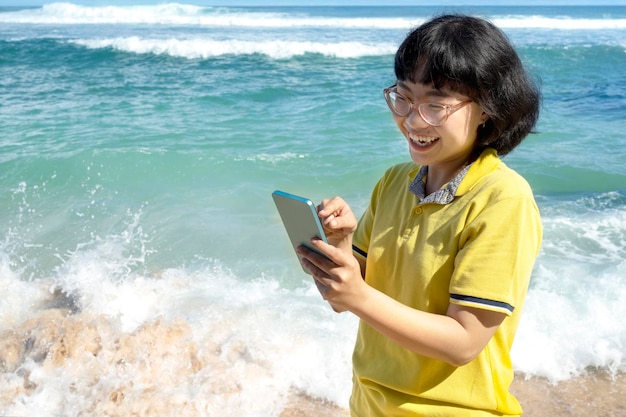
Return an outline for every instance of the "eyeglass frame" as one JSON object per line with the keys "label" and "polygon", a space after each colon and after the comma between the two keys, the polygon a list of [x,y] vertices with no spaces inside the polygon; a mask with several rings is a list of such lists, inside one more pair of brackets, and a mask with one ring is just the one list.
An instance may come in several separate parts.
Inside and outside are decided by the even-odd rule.
{"label": "eyeglass frame", "polygon": [[[471,99],[467,99],[458,103],[455,105],[449,105],[433,102],[427,102],[416,104],[407,97],[397,91],[397,84],[391,85],[393,86],[388,87],[383,90],[385,100],[392,113],[399,117],[407,117],[412,111],[417,110],[417,112],[424,122],[433,127],[439,127],[443,125],[452,114],[460,109],[464,106],[474,101]],[[436,124],[429,122],[424,116],[420,108],[421,106],[435,104],[441,106],[446,112],[440,123]],[[389,94],[392,92],[396,94],[405,100],[409,104],[409,108],[407,112],[403,114],[397,112],[390,100],[391,100]]]}

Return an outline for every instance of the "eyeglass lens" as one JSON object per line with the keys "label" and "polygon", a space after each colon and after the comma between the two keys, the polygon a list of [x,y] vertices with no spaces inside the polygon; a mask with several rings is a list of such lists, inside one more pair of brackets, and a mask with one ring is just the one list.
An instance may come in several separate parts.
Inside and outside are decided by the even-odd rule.
{"label": "eyeglass lens", "polygon": [[[438,125],[442,123],[446,116],[446,109],[444,106],[434,103],[424,103],[418,106],[418,108],[420,115],[426,122],[432,125]],[[395,113],[400,116],[405,116],[410,113],[412,105],[406,98],[393,91],[388,91],[387,95],[388,97],[388,102],[392,110]]]}

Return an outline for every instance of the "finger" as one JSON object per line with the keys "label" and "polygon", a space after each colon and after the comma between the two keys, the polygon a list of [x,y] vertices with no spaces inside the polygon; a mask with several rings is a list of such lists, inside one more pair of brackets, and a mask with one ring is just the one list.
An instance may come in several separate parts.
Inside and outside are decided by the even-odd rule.
{"label": "finger", "polygon": [[307,258],[301,258],[301,262],[302,266],[306,269],[313,278],[316,279],[316,276],[320,276],[321,270]]}
{"label": "finger", "polygon": [[332,276],[322,269],[319,268],[314,265],[311,265],[311,275],[315,282],[318,287],[323,287],[327,292],[331,288],[336,281]]}
{"label": "finger", "polygon": [[349,231],[353,230],[356,224],[356,220],[349,206],[341,198],[337,197],[335,201],[325,206],[323,210],[318,212],[319,215],[325,228],[330,231],[343,231],[341,230]]}
{"label": "finger", "polygon": [[323,255],[301,244],[297,249],[298,254],[308,261],[307,268],[312,274],[323,278],[332,279],[332,270],[339,265],[337,261],[341,258],[342,253],[332,245],[329,245],[318,239],[313,239],[311,243],[319,252],[323,253]]}
{"label": "finger", "polygon": [[314,250],[306,248],[310,251],[311,255],[307,257],[321,269],[329,273],[330,273],[333,268],[345,264],[347,261],[347,255],[340,249],[317,238],[313,238],[310,242],[312,247]]}
{"label": "finger", "polygon": [[322,202],[318,207],[318,214],[325,218],[331,216],[331,215],[335,217],[344,210],[347,205],[343,199],[339,197],[335,197],[329,200],[325,198]]}
{"label": "finger", "polygon": [[329,287],[325,285],[321,282],[319,280],[315,279],[314,282],[318,290],[318,291],[322,296],[322,298],[326,299],[326,295],[329,289]]}
{"label": "finger", "polygon": [[316,238],[313,238],[310,243],[315,250],[303,244],[299,245],[296,249],[296,252],[303,257],[308,259],[317,265],[323,260],[327,258],[327,255],[319,249],[313,245],[313,241],[320,240]]}

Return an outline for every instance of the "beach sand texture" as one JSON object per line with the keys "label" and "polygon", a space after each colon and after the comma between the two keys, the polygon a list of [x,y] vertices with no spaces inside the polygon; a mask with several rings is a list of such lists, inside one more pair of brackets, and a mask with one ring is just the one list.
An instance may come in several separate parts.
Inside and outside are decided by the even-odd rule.
{"label": "beach sand texture", "polygon": [[[250,394],[235,381],[256,380],[260,391],[271,385],[271,370],[249,354],[245,346],[231,347],[227,352],[223,346],[202,346],[194,341],[190,326],[182,321],[169,323],[162,320],[143,325],[129,333],[118,333],[107,319],[81,313],[73,314],[67,309],[52,308],[0,334],[0,409],[5,409],[31,395],[40,395],[47,390],[61,394],[65,391],[83,399],[75,407],[91,415],[124,416],[134,415],[149,416],[175,415],[180,416],[194,416],[213,415],[225,405],[240,402],[243,407],[251,405],[242,397]],[[626,406],[623,401],[626,390],[626,375],[591,371],[586,375],[555,383],[534,377],[526,379],[520,374],[511,388],[524,406],[525,416],[536,417],[551,416],[586,417],[590,416],[619,417],[626,415]],[[268,392],[273,403],[271,413],[283,417],[305,417],[348,416],[346,405],[313,398],[294,389],[287,393]],[[59,383],[55,386],[45,386],[53,380]]]}
{"label": "beach sand texture", "polygon": [[[525,379],[519,376],[513,383],[512,390],[523,405],[525,417],[626,417],[626,406],[624,402],[624,396],[626,392],[626,376],[622,374],[612,376],[605,373],[598,373],[590,372],[589,375],[576,377],[569,380],[556,383],[552,383],[546,380],[537,378]],[[279,417],[325,417],[348,416],[350,412],[335,405],[326,403],[302,396],[293,396],[289,406],[281,413]]]}

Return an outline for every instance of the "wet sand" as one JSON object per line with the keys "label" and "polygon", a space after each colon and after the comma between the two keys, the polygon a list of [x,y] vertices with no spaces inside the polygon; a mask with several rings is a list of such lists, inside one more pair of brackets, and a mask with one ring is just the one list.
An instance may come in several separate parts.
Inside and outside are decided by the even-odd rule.
{"label": "wet sand", "polygon": [[587,375],[553,384],[543,379],[533,378],[526,380],[522,377],[518,377],[514,383],[511,390],[521,402],[524,409],[524,416],[533,417],[557,417],[561,416],[574,417],[626,417],[626,374],[622,373],[615,376],[602,372],[589,371]]}
{"label": "wet sand", "polygon": [[[626,374],[622,373],[613,377],[607,373],[590,371],[587,375],[556,383],[552,383],[544,379],[536,378],[526,379],[522,376],[518,376],[514,382],[511,390],[523,405],[525,417],[626,417]],[[342,417],[350,415],[346,409],[304,396],[293,395],[290,406],[284,410],[280,417]]]}
{"label": "wet sand", "polygon": [[[0,332],[0,410],[20,398],[24,399],[37,393],[39,386],[53,380],[40,379],[43,374],[71,376],[82,383],[68,388],[84,400],[85,411],[112,416],[133,415],[158,416],[167,414],[192,417],[203,415],[233,401],[240,401],[243,406],[241,381],[246,381],[261,393],[264,385],[271,384],[273,376],[266,366],[248,355],[246,345],[224,351],[225,345],[200,349],[193,340],[191,328],[184,322],[167,322],[160,320],[142,325],[130,333],[119,333],[114,330],[107,318],[78,314],[64,306],[47,310],[14,328]],[[591,370],[585,375],[554,384],[539,378],[525,379],[523,375],[518,375],[511,389],[524,406],[524,417],[626,417],[626,372],[613,376],[604,372]],[[267,414],[282,417],[344,417],[349,415],[346,404],[336,404],[311,397],[297,391],[285,393],[279,390],[280,411]],[[171,396],[181,384],[201,391],[195,399]],[[40,369],[38,379],[31,377],[29,369]],[[271,389],[266,395],[276,395]]]}

